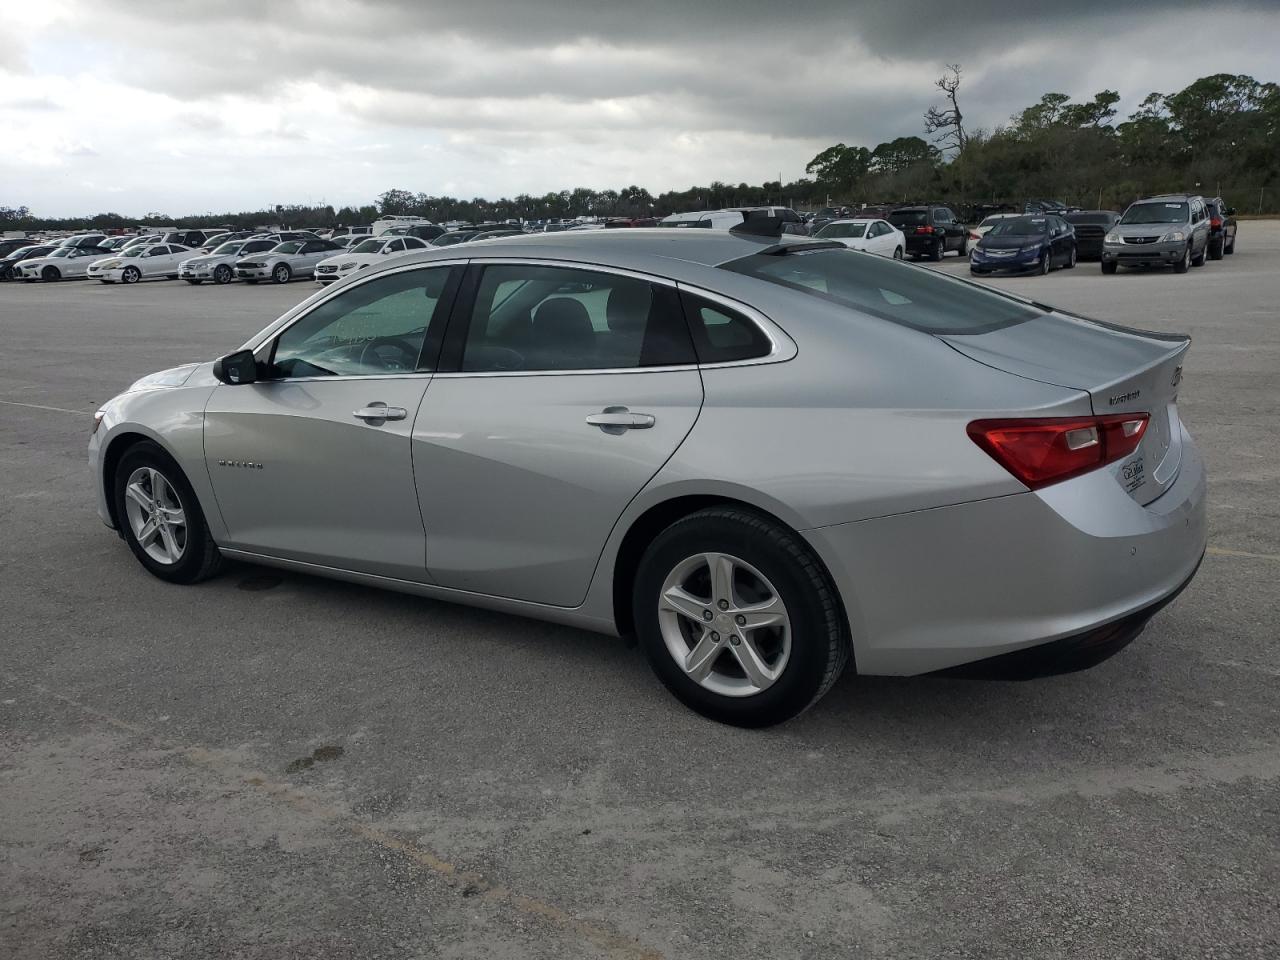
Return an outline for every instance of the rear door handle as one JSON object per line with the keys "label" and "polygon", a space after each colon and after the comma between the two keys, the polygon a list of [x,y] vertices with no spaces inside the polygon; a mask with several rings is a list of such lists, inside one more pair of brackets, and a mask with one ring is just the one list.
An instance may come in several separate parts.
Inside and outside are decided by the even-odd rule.
{"label": "rear door handle", "polygon": [[382,402],[374,402],[363,408],[353,411],[353,417],[360,419],[368,423],[381,422],[391,420],[404,420],[407,416],[407,409],[400,407],[390,407]]}
{"label": "rear door handle", "polygon": [[613,433],[620,433],[628,429],[646,429],[654,426],[656,419],[653,415],[642,413],[632,413],[624,406],[611,406],[605,408],[601,413],[589,415],[585,418],[585,422],[589,425],[600,427],[606,432]]}

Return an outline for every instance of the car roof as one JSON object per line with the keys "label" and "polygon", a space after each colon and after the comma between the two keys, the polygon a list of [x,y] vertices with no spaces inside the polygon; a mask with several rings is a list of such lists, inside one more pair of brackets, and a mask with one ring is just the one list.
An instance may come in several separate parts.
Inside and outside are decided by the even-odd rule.
{"label": "car roof", "polygon": [[1138,203],[1173,200],[1186,201],[1199,197],[1199,194],[1186,194],[1180,193],[1172,194],[1159,195],[1143,198],[1133,202]]}

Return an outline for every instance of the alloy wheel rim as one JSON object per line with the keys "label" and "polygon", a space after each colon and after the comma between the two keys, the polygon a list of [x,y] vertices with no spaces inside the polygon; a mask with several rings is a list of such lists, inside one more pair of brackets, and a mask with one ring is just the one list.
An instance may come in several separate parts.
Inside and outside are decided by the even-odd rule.
{"label": "alloy wheel rim", "polygon": [[123,278],[126,283],[136,282],[139,276],[137,269],[133,267],[128,267],[123,273]]}
{"label": "alloy wheel rim", "polygon": [[761,693],[779,680],[789,661],[792,643],[790,617],[777,588],[756,568],[735,556],[717,552],[695,554],[678,563],[664,580],[658,600],[659,626],[667,651],[682,672],[701,687],[722,696],[745,697]]}
{"label": "alloy wheel rim", "polygon": [[282,266],[276,268],[275,275],[278,282],[284,282],[287,277],[287,270]]}
{"label": "alloy wheel rim", "polygon": [[175,488],[160,472],[151,467],[138,467],[130,476],[125,487],[125,507],[130,528],[138,544],[151,559],[163,565],[177,564],[185,553],[188,540],[188,529],[184,508]]}

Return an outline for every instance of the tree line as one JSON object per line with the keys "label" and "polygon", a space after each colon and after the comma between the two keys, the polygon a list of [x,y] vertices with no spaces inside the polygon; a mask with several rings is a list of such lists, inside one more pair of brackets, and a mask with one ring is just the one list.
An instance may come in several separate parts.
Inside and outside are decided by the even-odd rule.
{"label": "tree line", "polygon": [[922,136],[903,136],[871,147],[838,143],[820,152],[805,167],[806,176],[791,182],[767,181],[758,185],[719,182],[656,194],[638,185],[599,190],[584,188],[490,200],[457,198],[390,188],[369,205],[340,207],[292,205],[249,211],[174,216],[153,211],[139,218],[112,212],[87,217],[44,218],[23,207],[0,207],[0,229],[111,229],[143,223],[251,227],[277,222],[300,228],[366,224],[384,215],[419,215],[435,221],[538,220],[579,217],[660,217],[674,212],[745,205],[781,204],[810,209],[831,203],[884,205],[907,202],[939,201],[968,212],[1003,206],[1017,209],[1026,198],[1052,198],[1080,206],[1120,209],[1138,197],[1182,190],[1223,196],[1242,212],[1280,212],[1280,85],[1243,75],[1217,74],[1201,78],[1176,93],[1150,93],[1126,119],[1117,121],[1118,91],[1104,90],[1081,102],[1052,91],[991,130],[966,127],[963,110],[963,70],[950,64],[936,84],[943,100],[922,116]]}

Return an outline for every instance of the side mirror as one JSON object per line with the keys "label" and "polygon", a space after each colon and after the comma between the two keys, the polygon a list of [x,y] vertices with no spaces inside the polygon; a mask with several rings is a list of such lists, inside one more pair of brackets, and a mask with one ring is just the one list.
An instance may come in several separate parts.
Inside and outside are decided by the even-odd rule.
{"label": "side mirror", "polygon": [[252,350],[242,350],[217,359],[213,365],[212,372],[216,379],[228,385],[239,385],[252,383],[257,380],[257,363]]}

